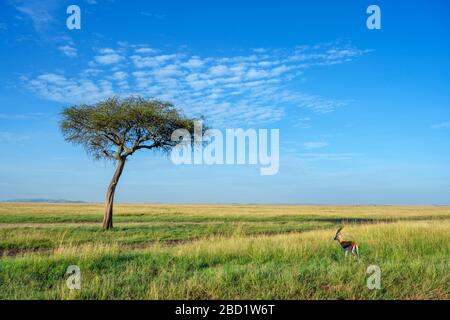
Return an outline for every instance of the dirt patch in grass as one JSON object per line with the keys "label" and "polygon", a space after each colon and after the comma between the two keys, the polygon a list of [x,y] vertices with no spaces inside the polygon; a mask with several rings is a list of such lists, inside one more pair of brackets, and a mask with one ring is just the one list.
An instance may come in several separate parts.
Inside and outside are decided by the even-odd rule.
{"label": "dirt patch in grass", "polygon": [[[9,249],[0,249],[0,258],[5,257],[18,257],[35,254],[40,255],[50,255],[59,248],[11,248]],[[141,250],[155,245],[156,244],[160,244],[164,246],[171,247],[184,244],[190,242],[198,240],[199,239],[194,239],[180,240],[158,240],[150,241],[145,243],[125,244],[119,244],[120,249],[124,251],[137,250]]]}
{"label": "dirt patch in grass", "polygon": [[12,248],[10,249],[0,249],[0,258],[3,257],[10,257],[23,256],[29,254],[49,254],[53,251],[52,249],[44,248]]}

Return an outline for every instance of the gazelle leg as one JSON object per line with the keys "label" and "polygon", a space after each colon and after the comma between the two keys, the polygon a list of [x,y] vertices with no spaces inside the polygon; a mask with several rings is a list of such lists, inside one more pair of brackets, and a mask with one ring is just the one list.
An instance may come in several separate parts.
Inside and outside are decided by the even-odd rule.
{"label": "gazelle leg", "polygon": [[345,250],[345,257],[347,257],[348,253],[349,250]]}

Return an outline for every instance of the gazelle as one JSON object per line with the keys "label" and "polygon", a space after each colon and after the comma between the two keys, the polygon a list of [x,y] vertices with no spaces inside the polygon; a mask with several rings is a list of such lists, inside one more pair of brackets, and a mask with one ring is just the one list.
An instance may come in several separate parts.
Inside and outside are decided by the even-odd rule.
{"label": "gazelle", "polygon": [[342,240],[341,230],[344,228],[342,227],[338,229],[334,238],[334,240],[337,240],[343,249],[346,257],[349,251],[351,251],[352,254],[358,256],[358,246],[356,242],[352,241],[346,241]]}

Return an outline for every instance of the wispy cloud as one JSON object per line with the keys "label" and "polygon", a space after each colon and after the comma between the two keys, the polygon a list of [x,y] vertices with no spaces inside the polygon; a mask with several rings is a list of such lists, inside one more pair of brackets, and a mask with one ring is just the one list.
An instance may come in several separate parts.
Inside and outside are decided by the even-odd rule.
{"label": "wispy cloud", "polygon": [[124,59],[124,57],[119,54],[116,50],[109,48],[104,48],[99,50],[99,55],[95,56],[94,61],[101,65],[109,65],[117,63]]}
{"label": "wispy cloud", "polygon": [[355,157],[360,156],[360,154],[352,153],[302,153],[304,154],[300,154],[300,158],[305,161],[327,161],[346,160],[350,160],[354,158]]}
{"label": "wispy cloud", "polygon": [[[12,5],[19,13],[21,18],[25,18],[31,22],[36,32],[42,35],[46,34],[53,26],[61,23],[61,21],[65,22],[64,18],[65,12],[64,8],[71,4],[70,2],[58,0],[8,0],[8,3]],[[84,0],[85,3],[92,5],[97,4],[97,0]]]}
{"label": "wispy cloud", "polygon": [[145,12],[147,11],[141,11],[140,14],[144,16],[153,18],[161,20],[165,19],[167,16],[165,14],[157,13]]}
{"label": "wispy cloud", "polygon": [[300,117],[302,118],[294,119],[293,123],[293,127],[295,127],[305,129],[311,128],[311,123],[310,125],[311,119],[310,117]]}
{"label": "wispy cloud", "polygon": [[433,129],[446,129],[450,128],[450,121],[446,121],[448,122],[445,122],[433,125],[432,126]]}
{"label": "wispy cloud", "polygon": [[38,37],[25,34],[17,39],[17,41],[28,41],[35,40],[48,42],[52,47],[58,50],[67,57],[73,58],[77,57],[77,50],[71,37],[66,33],[65,22],[65,10],[64,6],[68,2],[57,0],[9,0],[9,4],[16,9],[19,13],[15,18],[22,20],[21,24],[26,21],[30,22],[37,36]]}
{"label": "wispy cloud", "polygon": [[[310,68],[328,66],[349,62],[366,52],[349,45],[337,44],[296,47],[291,49],[255,49],[246,55],[211,57],[203,57],[182,52],[162,52],[158,49],[142,46],[138,47],[130,45],[117,48],[105,48],[96,50],[93,58],[78,75],[68,76],[60,72],[47,72],[26,80],[28,87],[39,95],[51,100],[74,103],[88,103],[114,95],[141,95],[171,101],[191,114],[202,114],[213,121],[226,124],[236,123],[255,124],[280,121],[286,113],[286,109],[307,110],[314,113],[327,113],[345,105],[349,102],[304,93],[293,89],[292,85]],[[300,119],[297,125],[305,125],[309,121],[304,117],[296,117]]]}
{"label": "wispy cloud", "polygon": [[324,98],[316,95],[302,94],[304,93],[292,94],[288,93],[285,98],[286,101],[291,101],[301,107],[306,108],[316,113],[328,113],[333,111],[337,108],[345,106],[348,104],[348,101],[344,101]]}
{"label": "wispy cloud", "polygon": [[48,29],[55,21],[54,15],[57,10],[61,6],[62,2],[55,0],[12,0],[11,2],[18,12],[24,17],[30,20],[36,32],[41,33],[45,33]]}
{"label": "wispy cloud", "polygon": [[329,144],[325,142],[306,142],[302,144],[302,147],[305,149],[317,149],[327,147]]}
{"label": "wispy cloud", "polygon": [[69,45],[59,46],[58,48],[63,54],[70,58],[74,58],[77,57],[77,49]]}
{"label": "wispy cloud", "polygon": [[14,142],[12,143],[22,142],[28,139],[29,139],[29,137],[8,132],[0,132],[0,142],[10,142],[8,143]]}
{"label": "wispy cloud", "polygon": [[16,114],[12,114],[0,113],[0,120],[35,120],[40,118],[44,116],[46,114],[40,113],[28,113]]}
{"label": "wispy cloud", "polygon": [[50,100],[56,101],[77,103],[86,102],[92,102],[100,100],[115,94],[112,88],[111,82],[104,80],[95,81],[87,79],[82,79],[78,80],[74,79],[68,79],[63,75],[51,73],[47,73],[41,75],[36,78],[29,81],[29,84],[33,90],[37,92],[42,96]]}

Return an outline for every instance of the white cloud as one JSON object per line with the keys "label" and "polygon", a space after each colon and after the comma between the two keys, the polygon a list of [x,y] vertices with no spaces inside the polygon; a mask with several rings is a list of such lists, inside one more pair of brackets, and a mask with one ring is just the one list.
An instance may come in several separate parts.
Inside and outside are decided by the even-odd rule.
{"label": "white cloud", "polygon": [[300,154],[300,158],[305,161],[329,161],[346,160],[350,160],[354,158],[355,157],[360,156],[360,154],[350,153],[302,153],[304,154]]}
{"label": "white cloud", "polygon": [[254,52],[259,53],[263,53],[267,51],[267,49],[263,48],[257,48],[253,49]]}
{"label": "white cloud", "polygon": [[249,55],[213,57],[202,57],[179,52],[165,53],[149,47],[126,45],[121,45],[119,49],[107,48],[97,50],[93,61],[77,75],[67,77],[62,73],[47,72],[26,80],[31,90],[48,99],[64,102],[77,103],[91,103],[112,95],[141,95],[170,101],[189,114],[196,115],[200,114],[219,125],[248,125],[278,122],[289,112],[293,119],[300,119],[292,125],[299,127],[309,127],[309,122],[304,113],[328,113],[347,104],[347,101],[340,101],[297,91],[299,86],[292,88],[296,81],[308,68],[343,63],[362,54],[362,51],[346,45],[327,44],[329,45],[297,47],[291,50],[284,49],[252,51]]}
{"label": "white cloud", "polygon": [[160,19],[165,19],[167,15],[159,13],[154,13],[142,11],[140,13],[141,15],[157,19],[162,20]]}
{"label": "white cloud", "polygon": [[77,103],[99,101],[115,94],[113,90],[110,82],[103,80],[96,81],[84,79],[68,79],[63,75],[50,73],[48,74],[43,74],[34,79],[30,80],[29,84],[32,90],[49,99],[55,101],[60,101]]}
{"label": "white cloud", "polygon": [[223,65],[215,65],[217,66],[210,67],[207,74],[211,77],[218,77],[227,75],[229,72],[229,70],[227,66]]}
{"label": "white cloud", "polygon": [[256,79],[265,78],[269,75],[266,70],[259,70],[252,68],[246,73],[246,77],[248,80],[252,80]]}
{"label": "white cloud", "polygon": [[56,21],[55,16],[56,12],[58,12],[63,4],[61,1],[55,0],[11,0],[11,3],[20,14],[20,16],[30,20],[36,32],[43,35],[48,31],[51,26],[55,24]]}
{"label": "white cloud", "polygon": [[34,120],[40,118],[45,115],[42,113],[30,113],[14,114],[10,114],[0,113],[0,120]]}
{"label": "white cloud", "polygon": [[64,76],[52,73],[48,73],[46,74],[42,74],[36,79],[45,81],[51,84],[64,85],[67,81]]}
{"label": "white cloud", "polygon": [[311,128],[311,127],[310,123],[311,119],[310,117],[301,117],[303,118],[296,119],[294,123],[293,124],[294,127],[303,128],[301,129],[306,129]]}
{"label": "white cloud", "polygon": [[65,55],[68,57],[72,58],[77,57],[77,52],[76,48],[73,47],[68,45],[66,45],[58,47],[58,51],[59,50]]}
{"label": "white cloud", "polygon": [[141,48],[139,48],[135,49],[135,52],[138,53],[142,53],[146,54],[151,53],[156,53],[157,51],[156,49],[145,47]]}
{"label": "white cloud", "polygon": [[109,48],[104,48],[99,51],[100,55],[95,56],[94,60],[98,63],[104,65],[108,65],[117,63],[124,59],[124,57],[114,50]]}
{"label": "white cloud", "polygon": [[323,148],[329,145],[325,142],[306,142],[302,144],[302,145],[304,149],[314,149]]}
{"label": "white cloud", "polygon": [[126,79],[127,77],[128,79],[128,74],[126,72],[120,71],[118,71],[114,73],[112,77],[115,80],[122,81]]}
{"label": "white cloud", "polygon": [[153,68],[162,66],[166,63],[172,60],[173,61],[177,58],[177,54],[173,54],[169,55],[164,55],[148,56],[134,55],[130,57],[133,62],[137,68],[141,69],[144,68]]}
{"label": "white cloud", "polygon": [[186,62],[182,64],[183,67],[187,68],[196,69],[194,68],[199,68],[203,66],[205,62],[200,59],[197,57],[192,57]]}
{"label": "white cloud", "polygon": [[179,70],[178,66],[174,64],[170,64],[172,65],[167,65],[153,71],[152,72],[155,77],[167,78],[174,77],[182,76],[183,72]]}
{"label": "white cloud", "polygon": [[103,70],[98,68],[89,68],[82,70],[80,74],[82,77],[97,76],[103,72]]}
{"label": "white cloud", "polygon": [[107,54],[109,55],[104,55],[96,56],[94,60],[100,64],[102,64],[107,65],[116,63],[123,59],[123,57],[117,54]]}
{"label": "white cloud", "polygon": [[13,143],[22,142],[28,139],[29,139],[29,137],[8,132],[0,132],[0,142],[11,142]]}
{"label": "white cloud", "polygon": [[326,99],[319,96],[301,93],[296,93],[284,92],[280,94],[283,100],[283,101],[292,103],[300,107],[308,109],[315,113],[323,114],[332,112],[337,108],[342,107],[348,104],[349,102],[330,99]]}

